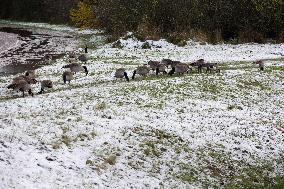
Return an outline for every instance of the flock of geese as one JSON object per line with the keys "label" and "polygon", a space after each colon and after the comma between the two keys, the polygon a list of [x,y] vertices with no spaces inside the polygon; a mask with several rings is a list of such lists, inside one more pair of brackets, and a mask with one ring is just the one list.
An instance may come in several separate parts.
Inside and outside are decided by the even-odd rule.
{"label": "flock of geese", "polygon": [[[8,89],[12,89],[14,91],[18,91],[22,92],[23,97],[25,96],[25,92],[29,92],[27,93],[32,96],[35,94],[32,91],[32,86],[30,85],[38,83],[38,81],[36,78],[35,70],[27,70],[24,75],[16,76],[18,77],[13,78],[11,83],[7,87]],[[74,79],[74,74],[78,72],[82,72],[82,71],[86,73],[86,75],[88,74],[88,70],[86,66],[83,66],[79,63],[73,61],[76,61],[87,62],[88,58],[87,51],[87,46],[85,49],[85,54],[78,55],[74,54],[69,54],[69,64],[66,65],[61,68],[68,68],[68,70],[63,72],[62,76],[64,84],[69,83],[70,83],[70,81]],[[53,82],[50,80],[43,80],[39,82],[41,87],[41,89],[38,93],[38,94],[42,94],[44,93],[46,88],[53,88]],[[49,55],[46,59],[50,59]]]}
{"label": "flock of geese", "polygon": [[[216,72],[220,73],[220,69],[218,67],[217,63],[207,63],[203,60],[205,59],[200,59],[192,63],[183,63],[179,61],[174,61],[170,59],[163,59],[160,61],[149,61],[148,64],[145,64],[136,68],[133,73],[132,78],[134,80],[136,74],[140,75],[144,77],[150,73],[150,71],[154,71],[158,76],[161,72],[163,74],[167,74],[171,76],[175,73],[182,75],[183,74],[188,73],[193,71],[193,67],[197,69],[198,73],[201,73],[204,68],[206,69],[206,73],[211,72],[209,73]],[[116,70],[115,75],[116,78],[125,78],[129,82],[129,78],[127,73],[125,69],[124,68],[120,68]],[[168,72],[166,71],[169,70]]]}
{"label": "flock of geese", "polygon": [[[160,61],[150,61],[146,64],[137,67],[133,72],[132,78],[134,81],[136,73],[137,74],[144,77],[148,75],[150,71],[154,71],[157,76],[161,73],[171,76],[176,73],[181,75],[192,72],[195,68],[198,73],[202,73],[202,70],[205,69],[207,73],[211,73],[215,72],[220,73],[220,70],[217,63],[207,63],[204,59],[200,59],[194,62],[190,63],[185,63],[178,61],[174,61],[170,59],[163,59]],[[78,55],[74,54],[69,54],[69,63],[61,68],[67,68],[68,70],[63,72],[62,76],[64,84],[69,83],[74,79],[74,74],[78,72],[84,72],[87,76],[89,72],[86,66],[84,66],[77,62],[78,60],[85,64],[89,58],[87,54],[87,46],[85,49],[85,54]],[[11,84],[8,85],[7,88],[22,92],[24,98],[26,92],[32,96],[34,95],[32,91],[31,85],[37,83],[34,70],[31,71],[26,71],[24,75],[16,76],[18,77],[13,78]],[[125,68],[120,68],[115,71],[114,78],[125,78],[129,82],[130,80],[127,73]],[[44,93],[46,88],[52,88],[54,83],[50,80],[41,80],[40,83],[41,89],[38,94]],[[260,60],[253,62],[259,66],[260,70],[264,69],[263,61]]]}

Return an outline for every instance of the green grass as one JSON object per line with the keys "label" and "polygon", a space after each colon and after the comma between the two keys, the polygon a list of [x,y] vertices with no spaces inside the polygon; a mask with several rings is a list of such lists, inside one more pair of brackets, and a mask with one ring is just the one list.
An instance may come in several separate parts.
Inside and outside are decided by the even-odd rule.
{"label": "green grass", "polygon": [[237,84],[240,89],[242,88],[254,90],[259,90],[270,91],[271,89],[272,88],[263,82],[252,79],[242,79],[238,80],[239,83]]}
{"label": "green grass", "polygon": [[[186,183],[193,183],[200,182],[203,187],[208,188],[206,187],[220,188],[221,186],[225,188],[239,189],[256,188],[273,188],[277,186],[281,187],[283,184],[282,180],[277,177],[271,176],[267,173],[273,172],[274,168],[270,162],[258,160],[256,164],[249,164],[245,162],[233,159],[227,154],[221,151],[214,150],[210,147],[205,149],[199,149],[197,153],[200,164],[198,167],[188,164],[183,163],[179,164],[180,172],[176,174],[176,177]],[[212,181],[205,179],[200,179],[200,173],[205,174],[215,179],[221,182],[212,183]]]}
{"label": "green grass", "polygon": [[58,149],[62,147],[62,145],[64,145],[68,147],[68,148],[72,148],[72,144],[73,145],[76,143],[84,141],[88,141],[92,140],[97,136],[97,132],[95,131],[94,130],[87,133],[80,133],[74,136],[72,136],[68,133],[71,131],[69,127],[61,127],[62,131],[62,135],[54,141],[51,145],[53,149]]}

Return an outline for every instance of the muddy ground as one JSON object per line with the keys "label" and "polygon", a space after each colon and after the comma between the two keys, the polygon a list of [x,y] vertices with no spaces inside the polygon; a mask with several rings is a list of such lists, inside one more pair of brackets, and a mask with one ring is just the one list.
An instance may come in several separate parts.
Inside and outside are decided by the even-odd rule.
{"label": "muddy ground", "polygon": [[[27,27],[12,25],[0,25],[0,31],[2,35],[6,33],[15,34],[17,35],[17,43],[18,45],[2,52],[0,52],[0,75],[4,75],[15,74],[22,72],[26,70],[33,70],[38,68],[49,63],[48,59],[52,58],[53,60],[61,57],[68,52],[77,49],[80,43],[78,37],[69,32],[55,31],[45,29],[31,28]],[[1,36],[5,39],[5,37]]]}

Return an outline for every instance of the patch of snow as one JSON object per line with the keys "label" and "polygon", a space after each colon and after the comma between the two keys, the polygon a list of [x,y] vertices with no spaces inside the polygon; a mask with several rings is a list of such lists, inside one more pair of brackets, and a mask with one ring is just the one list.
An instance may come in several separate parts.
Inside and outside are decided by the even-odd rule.
{"label": "patch of snow", "polygon": [[[133,36],[128,37],[130,38],[124,39],[122,38],[118,40],[120,42],[122,49],[113,49],[112,45],[108,44],[101,50],[107,53],[113,53],[109,55],[112,56],[117,52],[120,52],[121,55],[123,51],[131,51],[132,56],[139,57],[142,59],[154,59],[157,57],[151,56],[151,53],[159,52],[159,55],[163,58],[169,58],[174,60],[178,60],[186,62],[194,61],[202,58],[209,62],[223,62],[246,61],[253,61],[261,59],[270,59],[283,58],[284,44],[255,44],[255,43],[232,45],[233,44],[219,44],[215,45],[209,44],[201,44],[197,42],[189,41],[186,46],[182,47],[172,44],[168,42],[164,39],[158,41],[148,40],[145,41],[150,45],[151,49],[142,49],[142,47],[145,42],[142,42]],[[145,55],[144,51],[148,52]]]}

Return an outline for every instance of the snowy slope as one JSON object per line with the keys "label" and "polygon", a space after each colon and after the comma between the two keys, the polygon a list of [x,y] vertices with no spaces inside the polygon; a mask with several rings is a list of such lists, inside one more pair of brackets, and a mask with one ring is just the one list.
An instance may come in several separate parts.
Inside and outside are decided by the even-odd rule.
{"label": "snowy slope", "polygon": [[[178,47],[163,41],[148,41],[154,45],[151,49],[140,49],[142,43],[132,38],[122,42],[123,48],[113,48],[108,44],[90,53],[91,58],[87,63],[90,73],[87,77],[82,73],[76,74],[76,79],[69,85],[64,85],[61,77],[62,67],[67,61],[67,56],[37,70],[38,80],[49,79],[54,80],[55,86],[45,94],[22,98],[20,94],[6,89],[13,76],[0,77],[0,172],[1,188],[203,188],[214,187],[218,188],[247,187],[251,184],[260,187],[266,187],[277,181],[276,176],[283,176],[284,140],[283,142],[284,107],[283,62],[282,55],[284,44],[203,45],[191,43],[184,47]],[[194,73],[181,76],[156,76],[152,74],[146,78],[138,77],[128,83],[124,80],[116,80],[113,76],[116,68],[125,67],[129,75],[139,65],[151,60],[161,60],[163,57],[188,62],[202,58],[210,62],[220,62],[221,74]],[[249,61],[267,58],[265,72],[259,72]],[[33,91],[39,91],[39,86],[35,84]]]}

